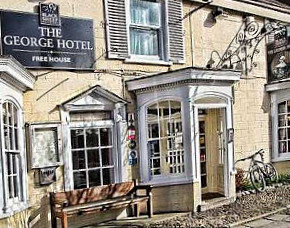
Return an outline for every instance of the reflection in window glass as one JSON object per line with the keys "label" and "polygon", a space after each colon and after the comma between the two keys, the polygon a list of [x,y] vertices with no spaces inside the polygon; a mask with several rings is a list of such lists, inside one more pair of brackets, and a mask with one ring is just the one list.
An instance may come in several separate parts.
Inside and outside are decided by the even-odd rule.
{"label": "reflection in window glass", "polygon": [[16,106],[11,102],[7,101],[2,104],[3,133],[4,131],[4,149],[6,162],[7,172],[8,191],[9,199],[18,199],[22,191],[20,183],[20,172],[21,174],[20,162],[19,139],[19,112]]}
{"label": "reflection in window glass", "polygon": [[95,186],[103,185],[115,182],[114,173],[114,168],[115,168],[113,155],[113,151],[112,128],[96,128],[92,127],[90,128],[83,128],[71,129],[71,134],[72,156],[74,184],[75,189],[83,188],[87,188]]}
{"label": "reflection in window glass", "polygon": [[160,56],[160,45],[163,42],[160,42],[162,34],[161,28],[161,4],[158,2],[150,1],[134,0],[130,0],[130,54],[139,55]]}
{"label": "reflection in window glass", "polygon": [[147,108],[147,118],[148,140],[148,153],[150,160],[150,167],[151,175],[153,176],[171,174],[179,174],[185,172],[184,161],[183,135],[182,131],[181,108],[181,103],[176,101],[162,101],[156,103],[152,105]]}
{"label": "reflection in window glass", "polygon": [[288,101],[284,101],[278,104],[278,148],[278,152],[281,154],[286,153],[290,153],[290,100]]}

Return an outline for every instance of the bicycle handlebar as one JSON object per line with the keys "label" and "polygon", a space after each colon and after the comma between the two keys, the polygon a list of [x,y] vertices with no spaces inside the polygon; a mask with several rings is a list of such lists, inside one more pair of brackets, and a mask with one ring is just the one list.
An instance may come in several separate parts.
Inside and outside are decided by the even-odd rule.
{"label": "bicycle handlebar", "polygon": [[260,150],[256,152],[252,155],[238,160],[234,163],[236,164],[238,162],[243,161],[254,158],[256,155],[260,154],[262,159],[263,159],[263,153],[264,153],[266,152],[262,149],[260,149]]}

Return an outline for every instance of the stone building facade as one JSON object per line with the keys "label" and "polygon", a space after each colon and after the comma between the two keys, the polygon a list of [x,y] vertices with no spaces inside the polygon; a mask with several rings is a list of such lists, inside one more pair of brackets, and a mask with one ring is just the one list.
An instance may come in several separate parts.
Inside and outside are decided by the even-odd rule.
{"label": "stone building facade", "polygon": [[[7,36],[6,41],[2,33],[3,54],[0,60],[0,102],[1,152],[0,227],[23,227],[29,223],[31,227],[50,227],[49,192],[69,190],[137,179],[140,183],[153,185],[153,212],[184,211],[194,211],[206,204],[203,194],[215,192],[228,202],[235,199],[235,161],[263,148],[265,152],[265,161],[273,162],[279,172],[290,172],[290,149],[288,150],[288,124],[280,125],[281,118],[286,121],[290,94],[287,79],[268,81],[266,37],[258,44],[259,53],[254,56],[255,67],[247,74],[239,69],[236,62],[232,68],[205,68],[209,60],[219,53],[225,52],[243,24],[254,20],[260,28],[270,20],[285,22],[290,20],[290,8],[283,4],[269,5],[254,1],[216,0],[209,2],[198,0],[160,0],[155,1],[137,0],[88,0],[80,1],[54,0],[59,7],[62,25],[70,20],[93,22],[93,27],[83,28],[71,26],[71,37],[83,32],[91,31],[94,46],[89,50],[90,44],[78,41],[77,55],[82,48],[94,53],[89,70],[81,65],[74,68],[39,63],[37,67],[31,65],[19,55],[5,56],[9,46],[15,46],[11,53],[16,53],[15,49],[29,52],[26,38]],[[23,14],[33,15],[34,21],[39,19],[39,1],[14,1],[2,0],[0,15],[18,13],[26,25],[30,23]],[[122,211],[112,211],[100,215],[74,218],[69,221],[70,228],[119,216]],[[48,30],[46,34],[42,28],[59,28],[51,25],[39,25],[37,29],[44,39],[63,38],[64,30]],[[136,128],[136,148],[130,149],[128,143],[130,124]],[[52,53],[48,43],[42,43],[41,53]],[[72,53],[68,42],[65,52],[65,58],[69,58]],[[2,25],[9,32],[9,24],[2,15]],[[34,57],[34,62],[47,61]],[[90,58],[89,54],[84,54],[83,59]],[[49,173],[56,176],[50,179]],[[246,163],[238,166],[247,167]]]}

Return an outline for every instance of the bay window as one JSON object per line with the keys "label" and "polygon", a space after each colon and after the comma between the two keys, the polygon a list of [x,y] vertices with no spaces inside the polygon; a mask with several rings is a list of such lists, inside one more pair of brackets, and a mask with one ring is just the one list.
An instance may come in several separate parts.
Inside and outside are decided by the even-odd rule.
{"label": "bay window", "polygon": [[150,171],[151,177],[173,174],[183,174],[185,171],[184,159],[183,136],[182,130],[181,109],[181,103],[176,101],[163,101],[150,105],[147,109],[147,120],[148,138],[147,136],[148,144],[149,161]]}

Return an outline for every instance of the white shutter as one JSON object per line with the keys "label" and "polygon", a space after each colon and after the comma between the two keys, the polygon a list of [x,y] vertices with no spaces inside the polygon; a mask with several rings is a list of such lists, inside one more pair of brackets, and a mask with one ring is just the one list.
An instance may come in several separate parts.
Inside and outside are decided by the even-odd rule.
{"label": "white shutter", "polygon": [[168,20],[168,26],[169,32],[168,30],[169,38],[169,60],[175,63],[183,63],[185,62],[184,55],[184,42],[183,23],[183,19],[182,21],[183,13],[183,9],[182,0],[167,0]]}
{"label": "white shutter", "polygon": [[107,41],[107,48],[108,58],[111,58],[124,59],[128,57],[128,42],[126,20],[126,1],[124,0],[105,0],[106,10],[106,19]]}

